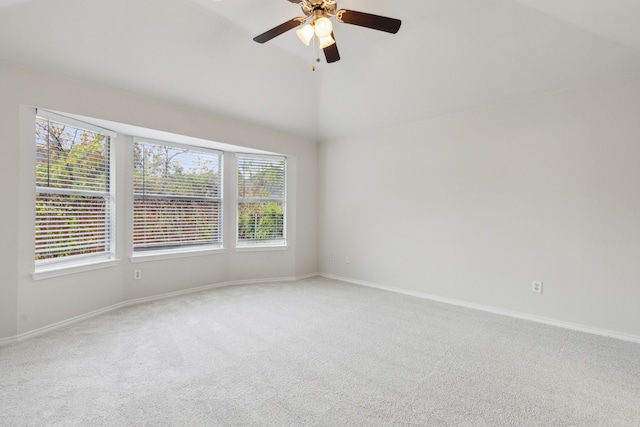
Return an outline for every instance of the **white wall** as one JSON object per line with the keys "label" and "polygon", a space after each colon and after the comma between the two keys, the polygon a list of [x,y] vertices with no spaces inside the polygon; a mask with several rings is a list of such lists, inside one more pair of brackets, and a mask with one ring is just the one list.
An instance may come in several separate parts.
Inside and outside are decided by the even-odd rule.
{"label": "white wall", "polygon": [[0,193],[3,197],[0,212],[0,280],[0,338],[15,335],[17,326],[18,256],[16,249],[18,238],[17,222],[19,217],[18,202],[19,198],[17,190],[19,171],[17,159],[19,158],[19,125],[20,118],[18,104],[5,104],[6,95],[11,91],[11,81],[0,77],[0,145],[2,149],[0,157]]}
{"label": "white wall", "polygon": [[[316,272],[317,195],[317,147],[315,142],[203,112],[192,111],[120,91],[0,63],[0,118],[0,144],[3,148],[0,158],[0,186],[3,196],[0,255],[0,340],[17,336],[124,301],[228,281],[299,276]],[[33,262],[34,171],[33,112],[33,106],[96,118],[284,154],[290,157],[290,185],[288,189],[288,251],[238,252],[233,250],[231,233],[227,233],[226,252],[219,254],[132,264],[129,259],[131,238],[127,232],[131,227],[127,206],[132,201],[126,196],[127,182],[117,182],[118,235],[119,264],[115,267],[36,281],[32,280]],[[119,139],[115,148],[118,177],[126,176],[128,166],[127,145]],[[143,280],[132,281],[134,267],[143,269]]]}
{"label": "white wall", "polygon": [[[127,93],[0,63],[0,170],[3,199],[0,228],[0,341],[122,301],[226,281],[304,275],[318,271],[349,278],[640,336],[640,119],[640,78],[569,91],[473,111],[465,112],[323,142],[319,152],[311,141],[202,112],[191,111]],[[33,149],[29,105],[286,154],[294,158],[296,178],[290,190],[293,213],[290,224],[291,246],[288,251],[237,253],[230,248],[223,254],[132,265],[128,259],[126,225],[119,228],[121,260],[117,267],[35,282],[31,279],[33,230]],[[530,293],[531,280],[544,280],[544,294]],[[132,279],[133,268],[143,268],[144,279],[135,283]],[[117,155],[121,164],[126,157],[121,150]],[[320,257],[316,251],[318,223]],[[120,216],[127,216],[121,201]],[[334,261],[325,260],[330,250]]]}
{"label": "white wall", "polygon": [[[640,79],[636,79],[541,96],[507,104],[430,119],[322,143],[320,147],[320,271],[345,278],[612,331],[640,337]],[[530,293],[532,280],[544,281],[543,295]],[[333,252],[333,261],[327,261],[327,252]]]}

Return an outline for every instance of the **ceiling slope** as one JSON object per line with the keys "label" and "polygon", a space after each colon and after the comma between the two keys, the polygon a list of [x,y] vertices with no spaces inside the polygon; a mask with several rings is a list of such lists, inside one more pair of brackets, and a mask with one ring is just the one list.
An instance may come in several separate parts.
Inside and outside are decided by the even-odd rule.
{"label": "ceiling slope", "polygon": [[[192,0],[14,0],[7,7],[6,0],[0,0],[0,59],[26,66],[46,70],[160,99],[169,102],[259,124],[309,138],[315,138],[317,122],[317,77],[304,72],[306,65],[299,57],[280,49],[264,49],[252,42],[252,33]],[[309,100],[303,109],[298,103],[301,99]]]}
{"label": "ceiling slope", "polygon": [[[341,45],[344,66],[327,68],[324,73],[320,98],[320,140],[367,129],[455,112],[624,77],[640,74],[640,52],[559,18],[510,0],[430,0],[418,2],[393,2],[402,13],[403,27],[395,38],[377,39],[371,44],[357,42]],[[361,38],[371,38],[363,32]]]}
{"label": "ceiling slope", "polygon": [[640,74],[640,5],[632,0],[339,0],[340,7],[402,19],[400,33],[392,35],[350,25],[336,24],[334,30],[342,60],[334,64],[320,63],[317,71],[312,73],[313,51],[300,43],[292,30],[261,46],[251,40],[256,35],[301,14],[298,6],[286,0],[0,0],[0,60],[58,73],[236,119],[267,126],[296,135],[322,140],[384,126]]}
{"label": "ceiling slope", "polygon": [[640,1],[636,0],[517,0],[518,2],[589,31],[640,51]]}

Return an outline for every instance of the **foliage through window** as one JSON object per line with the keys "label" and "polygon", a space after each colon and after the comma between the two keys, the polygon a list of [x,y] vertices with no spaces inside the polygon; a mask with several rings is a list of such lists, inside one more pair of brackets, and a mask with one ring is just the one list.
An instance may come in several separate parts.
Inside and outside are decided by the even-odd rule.
{"label": "foliage through window", "polygon": [[277,157],[238,155],[237,159],[238,175],[237,216],[238,223],[237,238],[239,246],[256,245],[282,245],[286,244],[285,227],[286,195],[286,160],[282,157]]}
{"label": "foliage through window", "polygon": [[60,261],[69,261],[97,255],[112,256],[112,201],[110,181],[110,137],[102,133],[39,116],[36,119],[36,175],[35,228],[35,255],[36,265]]}
{"label": "foliage through window", "polygon": [[222,236],[222,199],[221,156],[219,152],[202,148],[144,141],[136,141],[134,145],[134,216],[133,244],[134,251],[185,248],[203,245],[220,245]]}

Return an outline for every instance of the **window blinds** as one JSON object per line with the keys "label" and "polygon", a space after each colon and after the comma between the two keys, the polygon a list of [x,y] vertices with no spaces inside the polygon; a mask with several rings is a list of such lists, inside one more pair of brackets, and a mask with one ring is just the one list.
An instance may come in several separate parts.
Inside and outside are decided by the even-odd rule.
{"label": "window blinds", "polygon": [[143,141],[136,141],[134,145],[134,229],[133,241],[134,251],[156,250],[189,247],[196,245],[215,245],[221,243],[222,200],[221,157],[219,152],[198,148]]}
{"label": "window blinds", "polygon": [[111,253],[112,240],[111,231],[111,210],[109,146],[110,138],[105,134],[38,116],[36,120],[36,172],[35,259],[40,263],[46,260],[67,260],[71,257],[103,253]]}
{"label": "window blinds", "polygon": [[260,156],[238,155],[237,159],[238,175],[237,214],[238,226],[238,245],[275,244],[285,244],[286,178],[286,163],[285,158]]}

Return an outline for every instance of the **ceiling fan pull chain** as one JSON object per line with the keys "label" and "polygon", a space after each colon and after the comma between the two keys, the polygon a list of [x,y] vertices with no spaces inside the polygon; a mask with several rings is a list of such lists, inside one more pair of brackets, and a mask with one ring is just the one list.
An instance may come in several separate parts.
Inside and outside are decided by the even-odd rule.
{"label": "ceiling fan pull chain", "polygon": [[315,37],[313,37],[312,42],[313,43],[312,48],[312,71],[315,71],[315,64],[313,59],[316,55],[315,54]]}
{"label": "ceiling fan pull chain", "polygon": [[[315,36],[314,36],[312,40],[313,40],[313,45],[312,54],[315,59],[315,62],[320,62],[319,53],[319,42]],[[316,71],[316,67],[314,63],[312,66],[312,71]]]}

